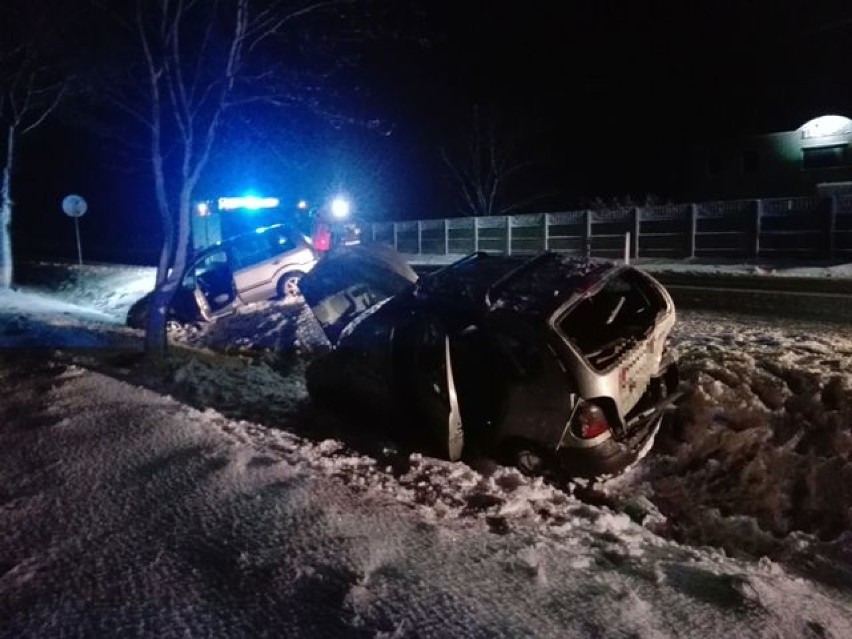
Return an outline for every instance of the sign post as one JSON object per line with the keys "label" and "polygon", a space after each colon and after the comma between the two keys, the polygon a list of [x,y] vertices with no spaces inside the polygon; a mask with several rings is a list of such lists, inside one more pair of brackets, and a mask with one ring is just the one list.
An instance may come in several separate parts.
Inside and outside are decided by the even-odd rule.
{"label": "sign post", "polygon": [[65,197],[62,202],[62,208],[64,213],[69,217],[74,219],[78,260],[78,264],[82,266],[82,254],[79,227],[79,218],[83,216],[87,210],[87,202],[80,196],[71,194]]}

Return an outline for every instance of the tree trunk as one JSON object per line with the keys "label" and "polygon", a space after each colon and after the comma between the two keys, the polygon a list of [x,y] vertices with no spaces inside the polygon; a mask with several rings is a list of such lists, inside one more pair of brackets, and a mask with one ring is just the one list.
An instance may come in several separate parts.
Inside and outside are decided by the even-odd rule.
{"label": "tree trunk", "polygon": [[146,355],[158,359],[163,359],[167,350],[167,330],[168,310],[171,305],[181,277],[177,276],[173,267],[174,227],[168,202],[163,197],[159,202],[160,213],[164,236],[157,270],[155,287],[149,302],[144,344]]}
{"label": "tree trunk", "polygon": [[181,283],[187,267],[189,256],[191,209],[191,187],[186,187],[180,194],[177,242],[173,242],[174,225],[169,223],[160,258],[160,269],[165,265],[162,283],[157,286],[152,296],[148,314],[145,339],[145,350],[147,355],[156,359],[162,359],[167,351],[167,328],[168,310]]}
{"label": "tree trunk", "polygon": [[[167,349],[167,334],[166,330],[167,316],[167,310],[170,306],[174,297],[177,287],[173,281],[175,278],[173,270],[170,275],[166,266],[164,279],[156,287],[152,294],[148,307],[148,312],[145,335],[145,351],[148,356],[159,359],[164,357]],[[169,260],[162,254],[169,253],[169,242],[165,242],[161,251],[160,265]]]}
{"label": "tree trunk", "polygon": [[16,132],[14,126],[10,126],[8,132],[6,155],[2,176],[2,185],[0,185],[0,288],[7,289],[11,287],[13,279],[13,261],[11,231],[12,211],[13,203],[11,197],[11,185],[14,145]]}

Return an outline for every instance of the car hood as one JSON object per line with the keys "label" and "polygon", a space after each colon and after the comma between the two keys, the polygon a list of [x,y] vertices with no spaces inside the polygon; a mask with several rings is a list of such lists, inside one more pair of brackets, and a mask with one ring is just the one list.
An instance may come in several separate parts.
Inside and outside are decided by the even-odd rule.
{"label": "car hood", "polygon": [[336,344],[340,335],[348,324],[367,310],[408,288],[417,281],[418,276],[399,253],[386,245],[373,244],[365,245],[337,247],[324,256],[315,267],[300,280],[300,290],[332,344]]}

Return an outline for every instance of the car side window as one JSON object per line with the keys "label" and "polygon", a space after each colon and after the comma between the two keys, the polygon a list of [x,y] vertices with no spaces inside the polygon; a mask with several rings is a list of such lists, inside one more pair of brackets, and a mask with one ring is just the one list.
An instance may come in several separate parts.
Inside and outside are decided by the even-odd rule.
{"label": "car side window", "polygon": [[226,252],[222,250],[213,253],[198,261],[188,274],[185,279],[189,278],[190,276],[194,279],[207,273],[217,272],[227,268],[228,262],[228,257]]}
{"label": "car side window", "polygon": [[268,243],[268,247],[270,252],[270,257],[292,249],[293,247],[293,243],[289,233],[283,229],[281,230],[267,231],[264,235]]}
{"label": "car side window", "polygon": [[256,264],[270,258],[275,254],[272,250],[265,233],[245,237],[233,243],[232,248],[232,253],[234,266],[234,270],[239,270]]}

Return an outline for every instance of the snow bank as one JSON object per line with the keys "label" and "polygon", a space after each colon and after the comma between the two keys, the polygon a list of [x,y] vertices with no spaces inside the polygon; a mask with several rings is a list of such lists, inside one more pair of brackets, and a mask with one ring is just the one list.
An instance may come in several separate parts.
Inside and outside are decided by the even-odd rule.
{"label": "snow bank", "polygon": [[63,301],[48,295],[19,290],[0,290],[0,348],[25,348],[96,347],[108,345],[117,340],[108,334],[115,323],[115,318],[98,310]]}
{"label": "snow bank", "polygon": [[[581,502],[540,482],[504,469],[487,478],[466,466],[411,456],[400,475],[332,441],[316,442],[254,423],[229,420],[215,410],[196,411],[172,399],[77,367],[3,358],[0,393],[11,399],[0,407],[0,483],[3,487],[0,534],[0,612],[5,636],[163,635],[384,637],[583,636],[618,637],[848,637],[852,631],[852,602],[848,595],[793,576],[772,561],[740,562],[711,550],[696,550],[665,541],[622,515]],[[510,523],[495,528],[490,516],[503,516]]]}
{"label": "snow bank", "polygon": [[112,265],[84,265],[49,263],[27,263],[19,266],[16,271],[16,282],[20,283],[25,290],[32,289],[38,293],[47,294],[76,305],[97,310],[113,318],[116,322],[124,323],[128,310],[132,304],[154,288],[156,271],[153,267],[143,267]]}
{"label": "snow bank", "polygon": [[[88,428],[121,446],[124,430],[140,429],[128,455],[139,449],[144,428],[164,439],[157,455],[165,477],[180,472],[179,485],[198,479],[199,513],[187,505],[196,523],[179,536],[212,534],[210,562],[226,562],[231,580],[269,571],[275,600],[295,596],[289,581],[335,583],[333,614],[347,619],[344,634],[455,635],[688,635],[691,615],[708,615],[712,635],[741,630],[729,615],[745,611],[752,636],[852,636],[848,595],[852,582],[852,465],[852,333],[847,326],[683,312],[672,337],[682,356],[683,376],[695,390],[681,406],[675,426],[661,432],[655,451],[631,473],[601,486],[577,486],[562,490],[504,468],[447,463],[401,450],[376,434],[354,433],[352,424],[316,412],[306,399],[302,371],[312,351],[327,347],[312,315],[299,304],[266,303],[247,307],[213,324],[171,327],[171,339],[193,348],[177,352],[165,370],[150,378],[113,360],[75,358],[160,392],[154,395],[75,368],[54,379],[37,370],[30,387],[7,369],[0,377],[4,395],[18,404],[1,403],[0,435],[41,406],[32,423],[53,425],[38,443],[63,442],[64,425],[89,447]],[[107,324],[117,317],[24,292],[6,292],[0,300],[0,346],[117,344],[129,334]],[[286,558],[262,541],[248,521],[283,516],[293,502],[309,510],[304,532],[276,519],[263,534],[300,541],[312,529],[334,549],[329,556],[313,556],[297,541]],[[236,495],[234,485],[260,500],[269,513],[216,502],[227,516],[206,520],[211,494]],[[4,593],[12,593],[29,570],[23,536],[0,563],[13,576]],[[20,462],[11,461],[0,486],[27,486]],[[181,583],[196,602],[236,596]],[[151,588],[163,587],[176,606],[194,606],[146,572]],[[105,285],[90,283],[66,298],[86,300]],[[666,540],[719,547],[745,562],[732,561],[716,550],[683,547]],[[246,590],[239,590],[269,626],[268,609]],[[789,575],[787,568],[841,589],[837,592]],[[45,500],[76,500],[49,483]],[[162,521],[178,522],[177,505],[162,504]],[[531,618],[544,600],[555,603],[557,611]],[[590,610],[579,615],[561,604],[579,601]],[[107,467],[101,487],[120,480]],[[750,561],[765,555],[781,562],[785,569],[770,561]],[[14,438],[1,454],[15,455]],[[4,530],[16,535],[14,516]],[[231,546],[241,549],[229,565]],[[10,514],[0,499],[0,518]],[[208,485],[207,474],[225,484]],[[46,556],[63,551],[49,545]],[[506,597],[517,589],[518,602]]]}
{"label": "snow bank", "polygon": [[672,337],[681,353],[681,373],[694,390],[680,406],[676,420],[658,436],[656,447],[642,469],[631,477],[614,482],[607,490],[620,498],[638,493],[647,495],[668,519],[657,530],[687,543],[719,545],[735,555],[802,559],[802,544],[841,555],[849,571],[848,541],[844,536],[852,527],[852,342],[852,331],[841,325],[762,320],[689,312],[683,313]]}

